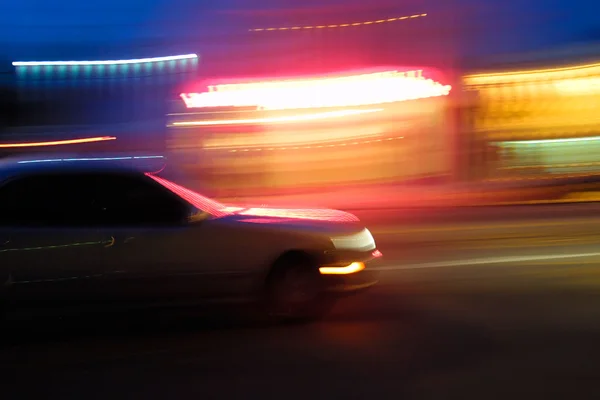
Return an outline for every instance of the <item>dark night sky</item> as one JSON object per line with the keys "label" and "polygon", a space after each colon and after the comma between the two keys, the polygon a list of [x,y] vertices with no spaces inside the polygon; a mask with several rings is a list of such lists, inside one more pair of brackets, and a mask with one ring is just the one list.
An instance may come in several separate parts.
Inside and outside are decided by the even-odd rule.
{"label": "dark night sky", "polygon": [[[47,55],[56,44],[104,43],[108,45],[128,43],[134,46],[137,41],[164,38],[175,40],[184,36],[211,34],[215,31],[224,32],[243,31],[255,21],[264,21],[265,15],[273,20],[291,21],[290,16],[272,11],[284,7],[297,10],[296,15],[306,20],[313,16],[323,19],[331,18],[330,24],[362,14],[360,10],[368,2],[353,0],[289,0],[284,2],[272,0],[225,0],[221,1],[201,0],[104,0],[100,2],[76,0],[21,0],[0,2],[0,41],[4,58],[36,59],[36,54],[45,49]],[[444,13],[451,20],[465,29],[467,53],[481,55],[541,48],[588,37],[592,33],[600,38],[600,2],[596,0],[509,0],[505,2],[487,2],[471,0],[415,0],[405,1],[380,0],[381,9],[418,10],[431,14]],[[56,50],[55,59],[80,57],[73,46],[67,55],[64,50]],[[152,49],[153,55],[164,55],[162,49]],[[344,12],[354,12],[351,17],[339,16]],[[319,7],[325,7],[323,12],[314,12]]]}

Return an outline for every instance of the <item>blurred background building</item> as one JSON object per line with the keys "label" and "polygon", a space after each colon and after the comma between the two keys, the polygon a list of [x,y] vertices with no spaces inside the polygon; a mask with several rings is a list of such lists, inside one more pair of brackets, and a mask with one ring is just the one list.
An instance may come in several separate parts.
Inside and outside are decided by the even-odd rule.
{"label": "blurred background building", "polygon": [[[596,107],[599,49],[595,44],[575,45],[554,27],[572,13],[581,13],[577,7],[547,9],[523,1],[485,5],[467,0],[411,2],[379,1],[373,4],[358,1],[288,2],[283,6],[275,0],[244,4],[232,0],[219,6],[181,0],[175,3],[111,2],[101,5],[71,4],[80,17],[67,19],[56,5],[38,4],[40,19],[16,23],[5,18],[11,13],[30,13],[34,0],[2,6],[6,12],[0,18],[8,60],[1,65],[5,142],[109,135],[117,140],[68,149],[80,150],[111,149],[168,152],[172,162],[221,191],[257,190],[362,183],[515,179],[597,173],[597,126]],[[382,112],[346,115],[336,119],[278,124],[264,119],[333,111],[326,107],[280,111],[234,107],[187,107],[179,94],[209,92],[209,86],[343,75],[374,67],[380,70],[422,71],[425,78],[453,88],[447,95],[389,101]],[[186,121],[225,119],[251,120],[243,123],[180,125]],[[194,53],[199,57],[168,59],[159,57]],[[18,39],[6,41],[9,33]]]}
{"label": "blurred background building", "polygon": [[465,89],[475,93],[476,104],[465,118],[470,124],[472,142],[484,156],[473,160],[474,165],[480,164],[488,178],[505,179],[527,178],[544,176],[597,174],[600,161],[597,150],[600,139],[598,110],[600,105],[600,47],[596,44],[572,45],[546,51],[512,55],[491,59],[489,67],[463,77]]}
{"label": "blurred background building", "polygon": [[17,62],[14,67],[16,71],[16,86],[19,103],[19,108],[16,120],[16,125],[63,125],[108,124],[129,122],[147,119],[160,119],[166,113],[165,99],[172,95],[177,85],[193,79],[196,75],[198,58],[194,55],[186,57],[130,58],[107,60],[86,60],[70,62],[53,61],[45,62]]}
{"label": "blurred background building", "polygon": [[237,83],[229,80],[224,84],[197,86],[198,92],[186,94],[174,102],[169,122],[169,146],[171,159],[193,176],[202,176],[223,192],[232,191],[277,189],[387,182],[446,178],[451,166],[451,128],[448,96],[452,86],[443,84],[444,76],[434,70],[407,70],[400,67],[387,66],[376,70],[347,72],[334,75],[307,75],[288,80],[276,79]]}
{"label": "blurred background building", "polygon": [[17,112],[18,102],[18,98],[16,86],[16,78],[15,69],[10,60],[0,59],[0,132],[5,129],[11,126],[14,126],[16,122],[15,116]]}

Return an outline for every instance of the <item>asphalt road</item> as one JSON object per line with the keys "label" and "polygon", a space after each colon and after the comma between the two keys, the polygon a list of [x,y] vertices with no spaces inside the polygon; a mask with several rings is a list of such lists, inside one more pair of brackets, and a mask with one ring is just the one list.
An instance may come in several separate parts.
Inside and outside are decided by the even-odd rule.
{"label": "asphalt road", "polygon": [[346,210],[358,216],[362,221],[379,226],[390,226],[398,228],[405,226],[416,226],[432,224],[451,224],[482,223],[515,222],[523,224],[533,222],[544,222],[561,220],[586,219],[590,221],[596,220],[600,221],[600,203],[582,203],[576,204],[533,205],[482,207],[459,207],[455,208],[433,207],[373,210]]}
{"label": "asphalt road", "polygon": [[[566,211],[536,209],[539,214],[510,218],[517,210],[504,208],[505,218],[489,210],[488,219],[481,216],[404,224],[401,209],[382,219],[380,214],[359,215],[372,226],[384,255],[379,286],[367,293],[342,301],[327,319],[307,326],[264,326],[229,310],[221,314],[191,310],[41,318],[29,321],[14,320],[0,350],[1,398],[88,399],[268,399],[507,399],[600,398],[600,339],[600,243],[592,214],[597,207],[578,206]],[[588,223],[577,221],[588,213]]]}

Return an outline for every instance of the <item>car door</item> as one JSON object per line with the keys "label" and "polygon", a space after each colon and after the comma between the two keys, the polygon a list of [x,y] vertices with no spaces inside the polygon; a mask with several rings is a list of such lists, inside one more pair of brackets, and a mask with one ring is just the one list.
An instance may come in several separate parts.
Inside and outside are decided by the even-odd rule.
{"label": "car door", "polygon": [[85,177],[73,175],[37,175],[23,177],[9,181],[0,187],[0,269],[7,279],[9,295],[14,299],[47,301],[63,299],[72,299],[76,296],[88,297],[96,294],[100,291],[99,281],[104,270],[99,258],[102,248],[111,243],[103,240],[103,236],[90,225],[94,218],[92,206],[91,189],[86,183]]}
{"label": "car door", "polygon": [[210,289],[208,276],[204,276],[195,286],[190,282],[193,277],[183,272],[203,272],[203,256],[202,231],[197,224],[190,223],[190,218],[195,211],[194,207],[170,191],[143,175],[106,174],[96,180],[97,199],[98,205],[103,211],[99,228],[105,238],[114,241],[113,245],[105,248],[102,256],[107,267],[106,283],[111,296],[120,301],[162,301],[174,298],[183,298],[194,293],[189,290],[200,292],[199,283]]}

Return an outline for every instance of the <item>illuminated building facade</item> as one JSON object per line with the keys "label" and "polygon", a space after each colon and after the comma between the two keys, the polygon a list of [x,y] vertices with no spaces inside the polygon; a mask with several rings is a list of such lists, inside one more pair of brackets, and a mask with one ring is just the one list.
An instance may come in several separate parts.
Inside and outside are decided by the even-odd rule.
{"label": "illuminated building facade", "polygon": [[174,102],[168,121],[170,158],[192,175],[202,176],[223,194],[249,190],[280,189],[311,186],[324,187],[336,184],[353,184],[418,179],[445,176],[450,168],[447,101],[451,88],[437,71],[430,69],[413,70],[397,67],[386,67],[333,74],[274,78],[270,80],[254,79],[242,81],[232,80],[210,81],[194,86]]}
{"label": "illuminated building facade", "polygon": [[[464,77],[464,87],[477,95],[476,105],[471,114],[471,128],[476,142],[486,144],[479,147],[479,152],[488,152],[483,167],[489,179],[509,179],[596,174],[600,172],[600,115],[597,111],[600,104],[600,56],[596,62],[583,59],[566,64],[551,59],[526,68],[507,68],[503,71],[469,74]],[[575,59],[574,52],[570,52],[567,59]]]}
{"label": "illuminated building facade", "polygon": [[169,158],[184,166],[190,175],[211,177],[211,186],[235,195],[246,188],[264,192],[268,188],[320,187],[364,183],[446,177],[452,167],[453,123],[449,123],[449,90],[456,80],[453,68],[454,53],[447,15],[439,14],[431,15],[416,5],[389,4],[388,8],[362,2],[311,5],[298,2],[261,10],[231,10],[228,26],[237,26],[238,33],[226,33],[202,45],[203,61],[198,86],[182,86],[183,97],[174,99],[169,118]]}

